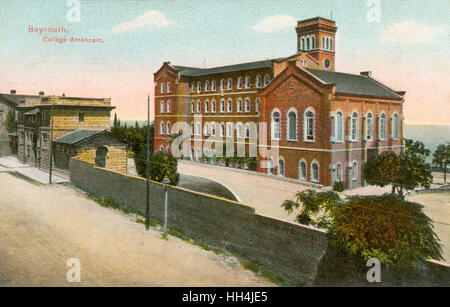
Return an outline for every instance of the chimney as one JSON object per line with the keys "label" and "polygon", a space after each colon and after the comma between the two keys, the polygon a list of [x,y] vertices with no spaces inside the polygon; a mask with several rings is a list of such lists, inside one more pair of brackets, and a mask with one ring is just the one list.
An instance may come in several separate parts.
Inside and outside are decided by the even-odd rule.
{"label": "chimney", "polygon": [[363,71],[365,72],[360,72],[360,75],[369,77],[370,79],[372,76],[372,72],[370,71]]}
{"label": "chimney", "polygon": [[12,94],[16,94],[16,90],[15,89],[11,89],[10,92]]}
{"label": "chimney", "polygon": [[44,91],[40,91],[39,94],[41,96],[43,96],[45,94]]}

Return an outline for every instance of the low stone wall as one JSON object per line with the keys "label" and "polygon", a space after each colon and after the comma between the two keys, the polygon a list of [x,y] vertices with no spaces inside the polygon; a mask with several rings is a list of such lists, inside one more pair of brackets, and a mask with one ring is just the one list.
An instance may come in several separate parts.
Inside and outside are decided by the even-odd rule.
{"label": "low stone wall", "polygon": [[[190,237],[260,264],[271,273],[284,277],[300,285],[312,285],[316,278],[318,266],[327,249],[326,233],[313,228],[294,223],[256,214],[254,208],[235,202],[175,187],[169,187],[168,196],[168,205],[169,209],[168,224]],[[145,214],[145,180],[94,166],[78,159],[71,159],[70,165],[71,183],[85,191],[101,196],[109,197],[141,214]],[[152,181],[150,189],[151,198],[150,207],[151,217],[162,222],[164,211],[164,186]]]}

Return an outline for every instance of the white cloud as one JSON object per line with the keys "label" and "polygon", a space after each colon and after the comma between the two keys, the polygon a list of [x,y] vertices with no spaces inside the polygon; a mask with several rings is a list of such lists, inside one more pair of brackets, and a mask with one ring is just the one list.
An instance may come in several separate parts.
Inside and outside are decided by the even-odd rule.
{"label": "white cloud", "polygon": [[254,31],[264,33],[270,33],[283,30],[284,29],[289,27],[293,27],[296,25],[296,21],[293,17],[284,15],[273,15],[275,16],[270,16],[263,19],[257,24],[252,27]]}
{"label": "white cloud", "polygon": [[381,41],[385,43],[393,43],[407,45],[411,45],[424,43],[433,41],[435,38],[444,32],[444,28],[440,26],[433,25],[419,24],[412,21],[404,21],[402,22],[396,23],[388,27],[385,33],[381,37]]}
{"label": "white cloud", "polygon": [[173,23],[173,21],[168,20],[163,12],[152,10],[148,10],[138,16],[133,20],[129,22],[125,22],[121,23],[112,29],[112,33],[119,33],[123,32],[132,31],[140,28],[144,28],[160,27],[169,25]]}

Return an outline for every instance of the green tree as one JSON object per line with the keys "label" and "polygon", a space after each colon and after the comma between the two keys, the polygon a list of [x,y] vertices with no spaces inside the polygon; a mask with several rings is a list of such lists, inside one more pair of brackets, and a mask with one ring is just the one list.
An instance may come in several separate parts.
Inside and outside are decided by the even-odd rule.
{"label": "green tree", "polygon": [[330,247],[338,251],[343,251],[349,256],[355,256],[359,259],[366,261],[371,258],[378,258],[380,262],[388,266],[407,268],[415,267],[429,259],[442,260],[442,247],[439,243],[439,239],[433,230],[433,221],[422,212],[422,205],[402,200],[398,195],[388,194],[381,196],[350,197],[342,201],[335,192],[318,192],[311,190],[296,193],[296,200],[287,200],[283,202],[282,206],[289,215],[296,211],[296,221],[303,224],[328,229],[327,239]]}
{"label": "green tree", "polygon": [[180,177],[179,173],[177,171],[177,159],[169,153],[163,152],[158,151],[153,154],[150,159],[149,169],[150,171],[150,179],[158,182],[162,182],[165,176],[169,180],[169,184],[175,186],[178,184]]}
{"label": "green tree", "polygon": [[444,174],[444,181],[446,184],[446,176],[447,168],[450,164],[450,142],[447,142],[447,144],[439,144],[437,148],[433,154],[433,158],[432,162],[433,166],[434,166],[440,169]]}
{"label": "green tree", "polygon": [[113,127],[117,127],[118,126],[117,115],[115,112],[114,117]]}
{"label": "green tree", "polygon": [[365,180],[370,184],[379,186],[392,185],[392,193],[397,193],[402,199],[406,190],[412,190],[420,186],[428,188],[432,182],[431,165],[425,161],[430,154],[430,150],[426,149],[423,143],[411,140],[405,140],[405,151],[398,155],[391,151],[384,152],[366,162],[363,169]]}
{"label": "green tree", "polygon": [[15,111],[13,110],[9,110],[7,114],[6,123],[6,128],[9,133],[10,133],[17,130],[17,124],[15,116]]}

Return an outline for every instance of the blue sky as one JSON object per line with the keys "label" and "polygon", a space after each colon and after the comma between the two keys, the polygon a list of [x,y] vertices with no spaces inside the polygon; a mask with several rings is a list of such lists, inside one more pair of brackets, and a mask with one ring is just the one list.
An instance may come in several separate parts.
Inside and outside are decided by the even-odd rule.
{"label": "blue sky", "polygon": [[[331,0],[272,1],[268,0],[238,1],[126,1],[112,0],[80,1],[80,22],[69,23],[66,17],[68,9],[66,0],[50,1],[1,0],[0,5],[0,37],[2,44],[0,51],[0,92],[7,92],[14,87],[18,93],[35,93],[41,90],[54,94],[112,97],[119,116],[125,119],[143,119],[146,93],[153,91],[152,80],[153,74],[165,60],[177,64],[195,66],[216,66],[290,55],[296,53],[296,36],[293,21],[319,16],[330,18]],[[418,1],[398,0],[335,0],[333,4],[334,17],[338,27],[336,65],[337,71],[354,72],[372,70],[376,78],[384,81],[396,89],[409,91],[405,108],[407,122],[437,122],[448,123],[450,96],[448,77],[449,73],[449,0]],[[101,37],[104,44],[73,44],[43,43],[42,36],[27,32],[29,25],[37,27],[65,26],[69,32],[62,37]],[[368,22],[367,14],[379,2],[381,22]],[[267,17],[275,17],[275,24],[263,23]]]}

